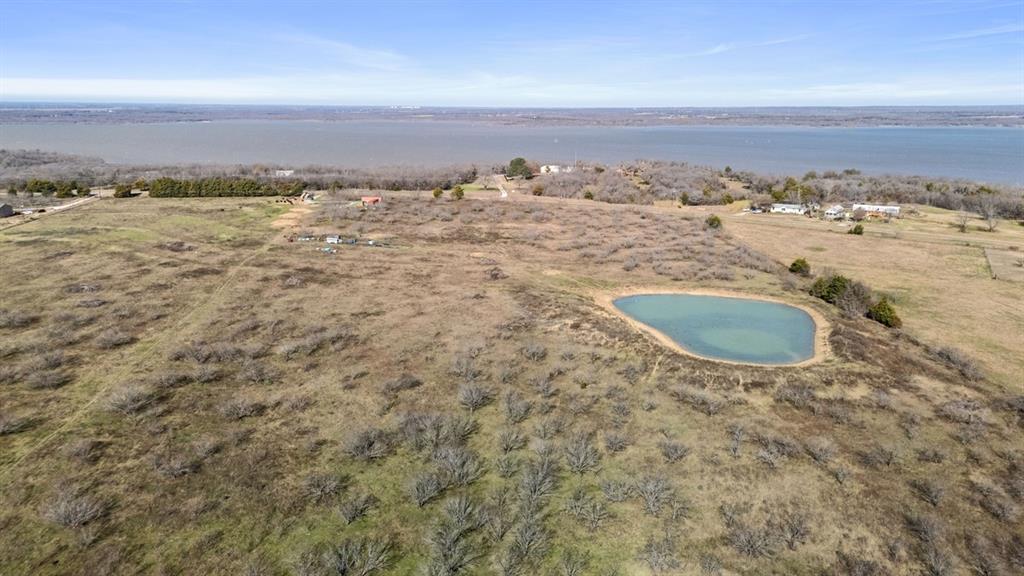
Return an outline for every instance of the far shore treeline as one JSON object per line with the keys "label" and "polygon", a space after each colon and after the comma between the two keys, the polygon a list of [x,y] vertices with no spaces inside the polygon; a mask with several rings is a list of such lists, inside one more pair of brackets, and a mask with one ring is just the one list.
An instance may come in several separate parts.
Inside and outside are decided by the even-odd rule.
{"label": "far shore treeline", "polygon": [[[579,164],[576,169],[541,174],[528,185],[527,192],[538,195],[625,204],[646,204],[668,200],[684,205],[726,204],[745,199],[760,207],[774,202],[817,203],[866,201],[922,204],[952,210],[965,210],[1024,221],[1024,190],[1019,186],[1000,186],[962,180],[892,175],[866,175],[855,169],[811,171],[799,176],[769,175],[676,162],[640,160],[619,165]],[[304,190],[364,189],[371,190],[423,190],[450,189],[473,182],[481,175],[498,174],[527,179],[541,171],[537,164],[518,157],[507,165],[483,166],[345,168],[315,165],[291,169],[270,165],[204,165],[138,166],[109,164],[99,159],[40,151],[0,150],[0,186],[10,194],[66,197],[89,194],[91,187],[116,187],[115,196],[130,196],[133,191],[148,191],[151,197],[299,196]]]}

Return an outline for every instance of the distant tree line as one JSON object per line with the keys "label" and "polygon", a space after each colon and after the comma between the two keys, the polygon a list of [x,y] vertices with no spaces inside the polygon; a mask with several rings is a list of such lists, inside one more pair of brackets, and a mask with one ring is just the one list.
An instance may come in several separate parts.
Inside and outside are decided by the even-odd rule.
{"label": "distant tree line", "polygon": [[165,177],[154,179],[148,183],[149,195],[155,198],[184,197],[236,197],[259,196],[296,196],[302,193],[305,187],[304,183],[300,181],[272,181],[237,178],[204,178],[192,180],[181,180]]}
{"label": "distant tree line", "polygon": [[[18,189],[34,179],[57,181],[76,181],[88,186],[96,187],[155,180],[164,177],[180,180],[196,180],[213,178],[282,181],[303,181],[309,189],[431,190],[436,187],[447,189],[474,181],[480,170],[472,165],[433,167],[388,166],[369,168],[348,168],[314,165],[293,168],[267,164],[239,165],[210,165],[200,164],[167,166],[153,165],[129,165],[107,164],[102,159],[34,150],[0,150],[0,187],[7,189]],[[295,171],[290,177],[280,178],[276,176],[277,171],[286,168]]]}

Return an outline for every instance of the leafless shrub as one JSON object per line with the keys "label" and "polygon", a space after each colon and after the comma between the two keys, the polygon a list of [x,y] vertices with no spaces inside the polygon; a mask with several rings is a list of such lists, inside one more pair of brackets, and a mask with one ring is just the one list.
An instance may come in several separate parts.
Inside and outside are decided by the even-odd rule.
{"label": "leafless shrub", "polygon": [[175,350],[170,354],[170,359],[176,361],[189,359],[199,364],[205,364],[211,362],[229,362],[237,360],[243,356],[244,352],[242,348],[236,345],[229,343],[218,343],[208,344],[200,342],[194,342]]}
{"label": "leafless shrub", "polygon": [[871,559],[861,558],[839,551],[837,554],[837,560],[833,568],[836,576],[883,576],[886,572],[879,563]]}
{"label": "leafless shrub", "polygon": [[691,450],[689,447],[677,442],[668,440],[662,440],[658,445],[660,451],[666,462],[671,463],[677,462],[685,458],[690,454]]}
{"label": "leafless shrub", "polygon": [[422,385],[422,381],[418,378],[410,374],[403,374],[403,375],[393,380],[389,381],[384,385],[382,390],[385,395],[393,395],[403,391],[414,389],[419,387]]}
{"label": "leafless shrub", "polygon": [[727,538],[730,545],[740,553],[753,558],[767,557],[774,555],[774,535],[769,527],[759,527],[750,525],[742,521],[740,521],[729,527]]}
{"label": "leafless shrub", "polygon": [[346,486],[348,482],[348,476],[333,473],[315,472],[307,475],[303,482],[303,487],[306,497],[315,503],[320,504],[337,497]]}
{"label": "leafless shrub", "polygon": [[963,378],[969,381],[978,381],[984,379],[984,374],[977,363],[965,353],[958,349],[951,347],[943,347],[933,351],[934,355],[948,366],[960,373]]}
{"label": "leafless shrub", "polygon": [[726,405],[726,401],[717,395],[709,391],[687,386],[678,386],[670,391],[670,395],[679,402],[686,404],[703,413],[706,415],[711,416],[718,414]]}
{"label": "leafless shrub", "polygon": [[534,432],[537,437],[544,440],[548,440],[561,432],[564,426],[564,422],[560,418],[552,416],[547,416],[535,425]]}
{"label": "leafless shrub", "polygon": [[391,541],[379,539],[346,539],[339,545],[334,547],[324,555],[325,563],[330,575],[337,576],[370,576],[386,569],[390,564],[390,558],[392,546]]}
{"label": "leafless shrub", "polygon": [[805,444],[805,450],[815,462],[821,465],[827,465],[834,457],[837,449],[830,439],[822,437],[816,437],[808,440]]}
{"label": "leafless shrub", "polygon": [[925,573],[929,576],[952,576],[955,572],[955,564],[953,555],[941,544],[933,542],[923,545],[920,555],[925,569]]}
{"label": "leafless shrub", "polygon": [[611,453],[615,453],[623,451],[629,446],[629,438],[624,434],[620,432],[610,431],[611,432],[606,432],[604,437],[606,450]]}
{"label": "leafless shrub", "polygon": [[651,571],[656,574],[671,572],[677,570],[681,565],[681,561],[678,556],[676,543],[674,539],[667,535],[662,538],[649,537],[639,554],[639,560],[647,564]]}
{"label": "leafless shrub", "polygon": [[919,542],[927,544],[934,543],[938,543],[941,539],[943,530],[940,521],[933,516],[921,514],[914,512],[908,512],[904,514],[905,524],[909,532],[916,537]]}
{"label": "leafless shrub", "polygon": [[[330,328],[314,327],[310,329],[299,339],[287,341],[278,346],[277,352],[288,360],[298,355],[311,356],[328,345],[336,349],[342,348],[356,341],[356,334],[348,326],[337,326]],[[245,332],[247,327],[243,326],[239,330]]]}
{"label": "leafless shrub", "polygon": [[452,361],[449,373],[459,377],[466,382],[471,382],[475,381],[482,376],[483,372],[476,366],[475,355],[475,350],[463,351],[456,354]]}
{"label": "leafless shrub", "polygon": [[736,423],[729,424],[728,430],[730,441],[729,450],[733,457],[739,457],[739,452],[746,433],[742,424]]}
{"label": "leafless shrub", "polygon": [[972,488],[978,503],[982,508],[996,519],[1005,522],[1012,522],[1016,520],[1019,510],[1005,493],[996,486],[986,482],[980,481],[972,481]]}
{"label": "leafless shrub", "polygon": [[239,420],[260,415],[267,407],[261,402],[251,398],[237,396],[227,400],[220,405],[219,412],[226,418],[233,420]]}
{"label": "leafless shrub", "polygon": [[440,495],[443,489],[443,484],[437,474],[427,472],[417,475],[410,486],[409,490],[410,496],[417,505],[421,507]]}
{"label": "leafless shrub", "polygon": [[57,389],[62,387],[71,381],[70,375],[64,372],[56,370],[48,370],[44,371],[34,372],[25,378],[25,383],[30,388],[40,390],[50,390]]}
{"label": "leafless shrub", "polygon": [[674,491],[668,480],[662,476],[646,475],[635,482],[633,487],[633,491],[642,501],[645,513],[654,516],[658,516],[661,511],[663,506],[669,501]]}
{"label": "leafless shrub", "polygon": [[479,526],[478,514],[475,505],[467,497],[459,497],[446,501],[444,508],[445,517],[430,531],[427,540],[430,556],[426,566],[426,573],[430,576],[452,576],[463,573],[480,555],[472,546],[467,536]]}
{"label": "leafless shrub", "polygon": [[778,468],[785,460],[785,455],[780,452],[773,446],[760,448],[756,455],[756,460],[774,470]]}
{"label": "leafless shrub", "polygon": [[798,408],[805,408],[809,406],[817,400],[815,393],[811,387],[802,383],[795,383],[791,384],[784,384],[777,389],[774,395],[774,399],[778,402],[787,403]]}
{"label": "leafless shrub", "polygon": [[438,476],[444,486],[454,485],[465,486],[475,481],[483,472],[482,464],[475,453],[463,447],[444,446],[435,451],[433,455],[433,460],[438,467]]}
{"label": "leafless shrub", "polygon": [[134,337],[122,331],[115,329],[109,329],[100,333],[95,339],[96,345],[103,349],[111,349],[129,344],[134,341]]}
{"label": "leafless shrub", "polygon": [[367,461],[380,459],[390,455],[393,449],[393,437],[386,430],[371,427],[357,433],[349,439],[345,446],[345,452],[350,456],[358,460]]}
{"label": "leafless shrub", "polygon": [[79,489],[67,488],[61,488],[45,503],[42,512],[44,518],[54,523],[67,528],[81,528],[99,519],[105,514],[107,507],[105,503]]}
{"label": "leafless shrub", "polygon": [[461,405],[471,412],[474,412],[490,403],[493,399],[493,391],[489,388],[485,386],[471,383],[467,383],[460,386],[458,390],[458,397]]}
{"label": "leafless shrub", "polygon": [[9,329],[24,328],[37,321],[38,317],[22,311],[12,310],[0,309],[0,329]]}
{"label": "leafless shrub", "polygon": [[78,439],[65,446],[63,451],[64,455],[81,463],[94,463],[100,456],[105,443],[101,441],[93,439]]}
{"label": "leafless shrub", "polygon": [[540,376],[542,377],[535,378],[531,383],[536,392],[543,398],[552,398],[557,393],[549,377],[545,376]]}
{"label": "leafless shrub", "polygon": [[564,451],[567,463],[570,470],[577,474],[582,474],[593,469],[597,466],[599,458],[599,454],[597,450],[593,445],[591,441],[590,435],[582,432],[576,432],[570,438],[566,444]]}
{"label": "leafless shrub", "polygon": [[629,498],[633,492],[632,486],[627,482],[615,479],[605,478],[600,481],[599,485],[606,499],[612,502],[622,502]]}
{"label": "leafless shrub", "polygon": [[859,453],[862,464],[871,468],[890,467],[896,463],[897,458],[894,450],[885,446],[875,445],[870,450]]}
{"label": "leafless shrub", "polygon": [[917,452],[918,461],[933,463],[943,463],[947,457],[945,453],[937,449],[919,449]]}
{"label": "leafless shrub", "polygon": [[802,505],[788,505],[778,511],[773,512],[768,524],[786,546],[791,550],[795,550],[809,539],[811,530],[810,521],[810,515]]}
{"label": "leafless shrub", "polygon": [[503,453],[508,453],[520,449],[526,445],[526,439],[515,429],[505,429],[499,435],[499,446]]}
{"label": "leafless shrub", "polygon": [[548,457],[542,457],[537,460],[528,462],[524,468],[520,479],[519,488],[520,501],[528,508],[533,508],[544,498],[550,494],[555,488],[555,479],[556,467],[553,459]]}
{"label": "leafless shrub", "polygon": [[244,362],[238,374],[242,380],[255,384],[264,385],[271,384],[277,381],[279,374],[273,369],[260,362],[251,359]]}
{"label": "leafless shrub", "polygon": [[536,342],[532,342],[525,345],[521,350],[522,353],[527,359],[538,362],[544,360],[547,355],[547,348],[542,344]]}
{"label": "leafless shrub", "polygon": [[131,415],[139,412],[156,400],[157,396],[155,392],[149,387],[141,384],[125,384],[116,388],[108,394],[105,400],[105,405],[108,410],[126,415]]}
{"label": "leafless shrub", "polygon": [[510,390],[506,395],[504,401],[504,408],[507,421],[512,424],[517,424],[528,418],[533,406],[531,402],[525,399],[516,391]]}
{"label": "leafless shrub", "polygon": [[559,573],[563,576],[581,576],[586,570],[590,563],[590,557],[589,553],[570,548],[563,551],[559,557],[558,563]]}
{"label": "leafless shrub", "polygon": [[0,436],[8,435],[18,433],[26,430],[30,428],[32,424],[31,418],[8,413],[4,412],[0,412]]}
{"label": "leafless shrub", "polygon": [[702,554],[699,560],[699,566],[702,575],[709,576],[720,576],[722,573],[722,564],[719,558],[710,554]]}
{"label": "leafless shrub", "polygon": [[495,461],[495,468],[501,478],[510,478],[515,475],[519,467],[519,462],[517,458],[509,454],[505,454],[498,457]]}
{"label": "leafless shrub", "polygon": [[177,478],[197,472],[201,465],[201,461],[195,455],[185,451],[168,448],[164,448],[153,455],[152,462],[153,466],[157,473],[166,478]]}
{"label": "leafless shrub", "polygon": [[925,502],[933,506],[938,506],[942,499],[945,493],[945,488],[934,480],[928,478],[911,480],[909,484],[912,490],[916,496]]}
{"label": "leafless shrub", "polygon": [[939,414],[946,419],[956,423],[965,424],[971,424],[976,422],[985,423],[986,410],[977,401],[969,399],[960,399],[945,403],[940,407]]}
{"label": "leafless shrub", "polygon": [[981,536],[971,534],[967,538],[967,548],[970,554],[968,561],[968,566],[972,573],[981,576],[1002,576],[1009,573],[1006,568],[1004,563],[988,540]]}

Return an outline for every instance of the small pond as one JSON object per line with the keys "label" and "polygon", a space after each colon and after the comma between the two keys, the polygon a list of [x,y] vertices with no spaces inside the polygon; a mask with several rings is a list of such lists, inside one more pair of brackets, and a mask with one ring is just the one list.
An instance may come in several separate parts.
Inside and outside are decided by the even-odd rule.
{"label": "small pond", "polygon": [[638,294],[615,299],[613,303],[616,308],[629,317],[661,333],[689,352],[707,358],[752,364],[779,365],[798,363],[812,358],[815,353],[815,322],[806,311],[784,304],[751,299],[691,294]]}

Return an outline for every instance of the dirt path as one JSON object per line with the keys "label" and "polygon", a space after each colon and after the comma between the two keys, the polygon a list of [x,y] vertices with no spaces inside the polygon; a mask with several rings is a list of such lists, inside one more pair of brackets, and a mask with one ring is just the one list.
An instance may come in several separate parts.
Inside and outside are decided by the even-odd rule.
{"label": "dirt path", "polygon": [[46,212],[34,212],[30,215],[20,216],[14,216],[4,220],[2,225],[0,225],[0,230],[5,230],[28,223],[36,221],[49,215],[61,213],[91,202],[100,200],[100,196],[91,196],[83,198],[58,206],[45,208]]}

